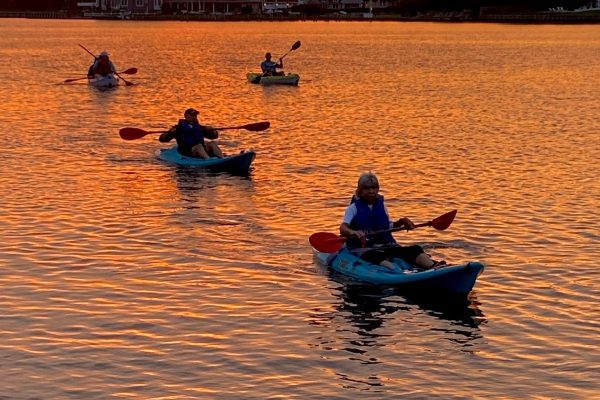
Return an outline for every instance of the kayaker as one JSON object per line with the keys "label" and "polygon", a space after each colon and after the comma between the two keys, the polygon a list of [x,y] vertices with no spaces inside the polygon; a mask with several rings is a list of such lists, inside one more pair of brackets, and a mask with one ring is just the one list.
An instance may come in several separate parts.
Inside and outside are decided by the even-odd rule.
{"label": "kayaker", "polygon": [[346,245],[350,251],[368,262],[385,266],[389,268],[394,268],[391,261],[395,258],[400,258],[411,264],[424,269],[429,269],[445,265],[445,261],[433,261],[427,253],[418,245],[408,246],[402,246],[397,243],[390,232],[386,232],[371,236],[367,233],[395,228],[410,230],[415,228],[414,224],[409,218],[404,217],[392,222],[384,202],[384,197],[378,194],[379,190],[379,183],[375,174],[369,172],[361,175],[358,181],[356,192],[352,199],[351,203],[347,208],[342,222],[340,226],[340,234],[348,238]]}
{"label": "kayaker", "polygon": [[271,61],[272,56],[270,52],[265,53],[265,60],[261,64],[261,69],[264,76],[282,76],[286,74],[282,71],[277,71],[277,68],[283,68],[283,62],[281,57],[278,63]]}
{"label": "kayaker", "polygon": [[224,158],[223,154],[216,141],[207,141],[204,139],[216,139],[218,136],[218,131],[210,126],[201,125],[198,120],[198,116],[199,112],[192,107],[184,111],[184,119],[179,120],[178,124],[172,127],[169,131],[162,133],[159,137],[159,142],[168,142],[175,138],[177,142],[178,152],[185,156],[206,159],[213,157]]}
{"label": "kayaker", "polygon": [[94,64],[89,68],[88,73],[88,77],[92,78],[97,75],[104,76],[111,74],[116,73],[116,69],[114,64],[112,62],[109,57],[109,53],[107,51],[103,51],[95,60]]}

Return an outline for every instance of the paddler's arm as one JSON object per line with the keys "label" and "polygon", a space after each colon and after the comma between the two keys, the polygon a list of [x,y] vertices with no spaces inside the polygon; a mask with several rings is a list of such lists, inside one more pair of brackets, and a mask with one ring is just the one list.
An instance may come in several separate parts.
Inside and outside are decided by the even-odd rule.
{"label": "paddler's arm", "polygon": [[340,234],[345,237],[350,238],[350,237],[361,238],[365,236],[365,233],[362,231],[358,231],[351,229],[349,225],[348,224],[343,222],[340,226]]}
{"label": "paddler's arm", "polygon": [[201,130],[204,137],[211,140],[217,139],[219,135],[218,130],[210,126],[201,126]]}
{"label": "paddler's arm", "polygon": [[164,143],[169,142],[176,137],[176,126],[173,126],[173,127],[169,129],[169,131],[162,133],[159,137],[159,141]]}

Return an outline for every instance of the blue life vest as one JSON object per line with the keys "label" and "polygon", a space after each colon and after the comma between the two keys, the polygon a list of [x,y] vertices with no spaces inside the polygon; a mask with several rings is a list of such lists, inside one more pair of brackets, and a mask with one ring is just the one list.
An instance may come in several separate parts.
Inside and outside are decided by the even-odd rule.
{"label": "blue life vest", "polygon": [[200,143],[204,145],[204,138],[202,126],[200,124],[196,123],[190,126],[184,119],[178,121],[179,122],[176,128],[176,139],[178,147],[178,151],[182,154],[187,156],[191,156],[191,149],[195,146]]}
{"label": "blue life vest", "polygon": [[[350,228],[354,230],[361,230],[367,232],[372,232],[382,230],[386,230],[390,228],[390,221],[388,216],[385,211],[384,202],[384,196],[378,195],[376,201],[371,207],[365,202],[359,198],[353,197],[351,203],[354,203],[357,209],[357,213],[350,224]],[[396,243],[390,232],[386,232],[375,235],[368,235],[366,238],[366,243],[365,247],[372,247],[377,244],[391,244]],[[354,238],[349,238],[345,244],[349,248],[363,247],[360,239]]]}

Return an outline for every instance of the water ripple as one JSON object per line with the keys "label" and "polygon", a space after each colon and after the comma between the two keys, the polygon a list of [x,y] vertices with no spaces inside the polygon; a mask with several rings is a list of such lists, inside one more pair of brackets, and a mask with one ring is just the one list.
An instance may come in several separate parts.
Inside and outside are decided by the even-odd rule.
{"label": "water ripple", "polygon": [[[0,34],[0,72],[4,72],[2,124],[7,135],[0,158],[0,252],[2,395],[7,398],[110,398],[297,399],[476,398],[592,398],[597,392],[599,275],[597,265],[600,226],[594,214],[600,197],[597,98],[599,54],[596,28],[589,26],[513,26],[478,24],[379,23],[276,23],[230,23],[75,21],[2,19]],[[427,228],[394,234],[400,243],[420,243],[432,256],[452,262],[481,259],[487,267],[467,299],[440,299],[355,283],[315,262],[307,238],[316,231],[336,232],[361,171],[377,172],[391,215],[425,222],[455,208],[458,216],[446,232]],[[249,178],[171,166],[154,159],[154,150],[163,146],[152,136],[125,143],[117,133],[124,126],[160,131],[174,124],[188,106],[200,109],[202,121],[220,127],[269,120],[268,131],[224,130],[220,138],[227,153],[252,148],[258,153]],[[136,66],[135,85],[102,92],[83,84],[55,85],[87,68],[91,59],[76,43],[97,51],[105,49],[104,32],[117,30],[109,48],[119,69]],[[258,87],[245,82],[245,72],[256,68],[265,50],[281,56],[298,39],[303,46],[286,57],[286,68],[303,76],[299,87]],[[192,42],[196,51],[182,55]]]}

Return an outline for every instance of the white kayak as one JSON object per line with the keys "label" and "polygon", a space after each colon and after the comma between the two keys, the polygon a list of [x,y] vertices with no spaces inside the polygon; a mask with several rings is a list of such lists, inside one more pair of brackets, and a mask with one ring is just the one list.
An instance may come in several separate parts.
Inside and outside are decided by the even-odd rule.
{"label": "white kayak", "polygon": [[88,83],[94,87],[103,88],[110,88],[115,87],[119,85],[119,79],[114,74],[110,74],[105,76],[99,75],[96,74],[94,78],[88,79]]}

